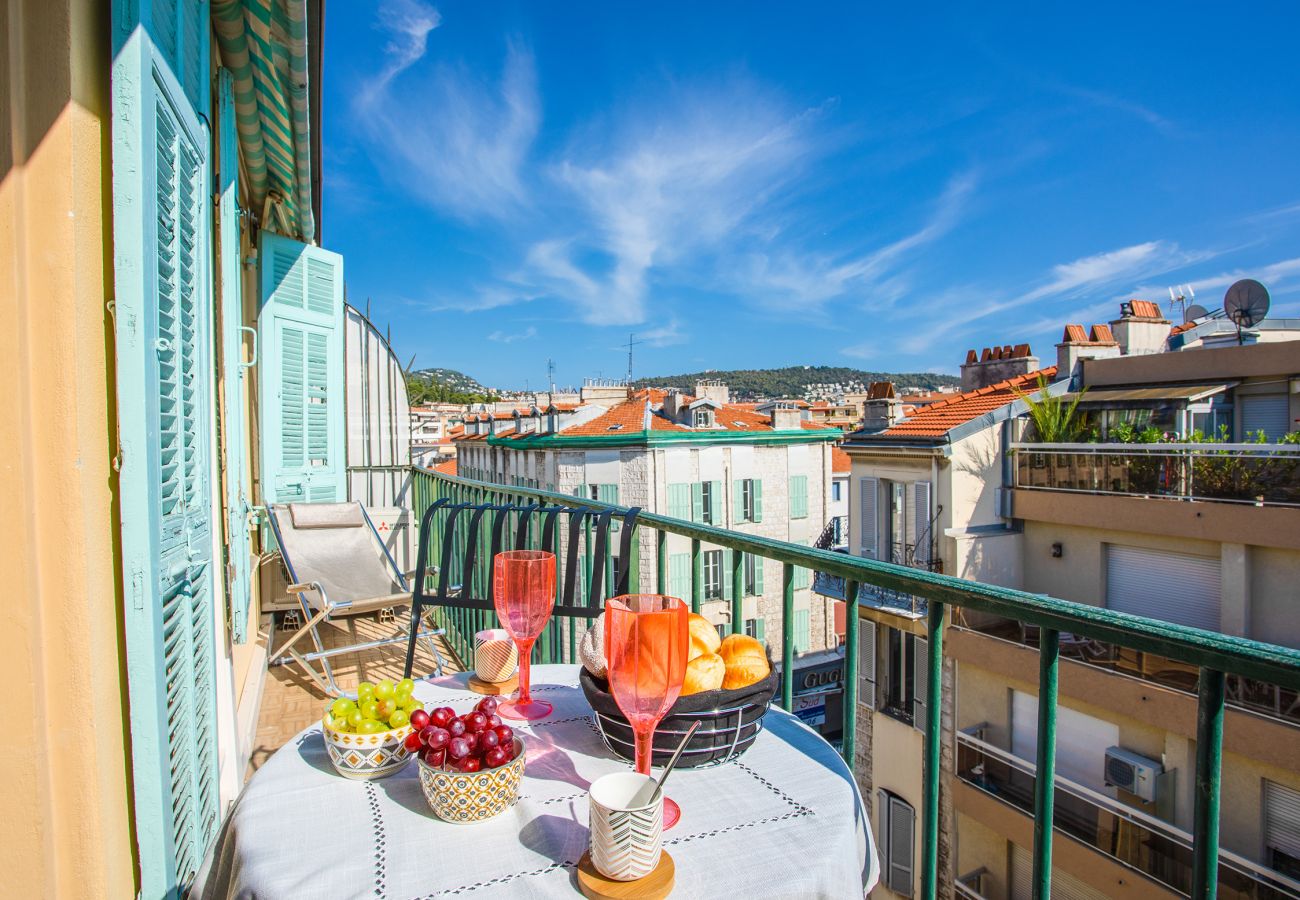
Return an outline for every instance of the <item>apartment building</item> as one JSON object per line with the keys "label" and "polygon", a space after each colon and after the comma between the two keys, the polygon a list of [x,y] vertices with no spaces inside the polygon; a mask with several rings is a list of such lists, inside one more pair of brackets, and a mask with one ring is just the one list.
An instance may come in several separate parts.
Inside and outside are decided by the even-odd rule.
{"label": "apartment building", "polygon": [[[827,528],[833,479],[832,449],[842,432],[805,421],[800,408],[775,404],[765,412],[731,402],[726,385],[703,381],[693,394],[649,389],[632,392],[623,384],[595,383],[584,386],[579,402],[469,416],[457,444],[458,471],[464,477],[573,494],[720,527],[811,545]],[[744,631],[760,639],[779,626],[782,614],[781,566],[746,556],[742,562]],[[827,603],[811,594],[811,572],[798,569],[795,584],[795,643],[799,654],[838,646],[834,619]],[[701,555],[702,613],[721,629],[730,632],[733,562],[730,550],[705,546]],[[670,535],[667,560],[669,593],[686,598],[691,597],[691,541]],[[654,567],[641,566],[641,589],[653,589]],[[648,534],[638,549],[642,561],[655,559]]]}
{"label": "apartment building", "polygon": [[[1089,444],[1034,444],[1018,393],[1037,391],[1037,366],[1027,351],[970,353],[962,375],[968,387],[1011,370],[1011,377],[930,406],[874,432],[855,432],[844,444],[853,461],[850,548],[855,553],[917,565],[918,495],[932,494],[931,559],[958,576],[1292,647],[1300,646],[1294,609],[1300,590],[1300,452],[1278,439],[1295,430],[1300,410],[1300,341],[1208,346],[1168,353],[1171,326],[1155,305],[1126,306],[1119,320],[1106,325],[1066,327],[1046,394],[1080,402],[1078,415]],[[1057,745],[1057,810],[1052,891],[1068,897],[1174,897],[1189,889],[1197,672],[1161,658],[1062,635]],[[961,891],[993,899],[1029,897],[1038,664],[1038,630],[967,612],[950,629],[944,671],[957,699],[944,713],[942,833],[956,835],[940,853]],[[1230,678],[1223,767],[1220,897],[1295,897],[1300,828],[1300,696],[1275,686]],[[912,723],[923,722],[925,638],[917,620],[922,605],[863,593],[858,776],[875,797],[873,815],[883,854],[899,856],[877,890],[887,897],[915,891],[909,848],[921,784],[920,743]],[[1118,443],[1138,432],[1157,443]],[[1192,443],[1208,433],[1220,443]]]}
{"label": "apartment building", "polygon": [[452,438],[453,428],[468,414],[469,408],[466,404],[435,403],[413,407],[410,412],[411,456],[414,465],[430,467],[455,457],[456,445]]}

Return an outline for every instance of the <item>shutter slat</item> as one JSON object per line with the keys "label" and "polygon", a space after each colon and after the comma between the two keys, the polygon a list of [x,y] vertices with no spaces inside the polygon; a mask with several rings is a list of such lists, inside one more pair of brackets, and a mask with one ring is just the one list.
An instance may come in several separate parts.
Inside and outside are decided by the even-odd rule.
{"label": "shutter slat", "polygon": [[1214,631],[1220,630],[1221,579],[1219,558],[1115,545],[1106,545],[1106,604],[1109,609]]}
{"label": "shutter slat", "polygon": [[1282,852],[1295,859],[1300,859],[1300,792],[1271,781],[1264,780],[1264,832],[1265,844]]}

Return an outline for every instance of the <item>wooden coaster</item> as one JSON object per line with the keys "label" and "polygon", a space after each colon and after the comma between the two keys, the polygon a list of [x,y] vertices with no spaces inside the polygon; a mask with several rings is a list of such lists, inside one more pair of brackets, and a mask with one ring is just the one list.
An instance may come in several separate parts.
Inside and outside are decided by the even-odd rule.
{"label": "wooden coaster", "polygon": [[669,896],[675,884],[675,863],[667,851],[662,851],[660,861],[655,870],[642,878],[632,881],[617,881],[607,878],[598,872],[592,863],[589,851],[584,853],[578,864],[577,877],[579,888],[584,896],[593,900],[660,900]]}
{"label": "wooden coaster", "polygon": [[492,696],[513,694],[518,688],[518,675],[513,675],[504,682],[490,682],[484,681],[471,674],[468,679],[468,688],[477,693]]}

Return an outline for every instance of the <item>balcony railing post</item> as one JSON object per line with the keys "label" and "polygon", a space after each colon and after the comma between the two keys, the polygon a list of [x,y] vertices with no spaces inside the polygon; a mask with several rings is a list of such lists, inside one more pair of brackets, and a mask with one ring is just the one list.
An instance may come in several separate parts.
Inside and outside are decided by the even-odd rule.
{"label": "balcony railing post", "polygon": [[1054,803],[1059,654],[1059,632],[1054,629],[1043,629],[1041,633],[1040,650],[1037,747],[1034,801],[1033,900],[1048,900],[1051,892],[1051,873]]}
{"label": "balcony railing post", "polygon": [[1213,900],[1217,895],[1222,744],[1225,695],[1225,677],[1223,672],[1202,667],[1199,678],[1194,809],[1193,849],[1194,853],[1192,899],[1197,900]]}
{"label": "balcony railing post", "polygon": [[732,551],[732,566],[731,633],[736,634],[742,633],[744,629],[743,612],[743,602],[745,587],[743,579],[743,566],[745,554],[740,551]]}
{"label": "balcony railing post", "polygon": [[656,592],[662,595],[667,593],[667,533],[661,530],[656,532],[657,538],[656,563],[657,583]]}
{"label": "balcony railing post", "polygon": [[860,635],[858,591],[859,585],[857,581],[849,580],[845,584],[846,630],[843,691],[842,696],[843,714],[842,737],[842,756],[849,765],[851,772],[855,766],[859,639]]}
{"label": "balcony railing post", "polygon": [[782,664],[782,707],[791,712],[793,700],[793,679],[794,637],[793,633],[794,599],[793,583],[794,567],[790,562],[782,565],[782,596],[783,600],[781,642]]}
{"label": "balcony railing post", "polygon": [[697,538],[693,538],[691,542],[691,608],[694,613],[700,614],[703,594],[703,579],[701,541]]}
{"label": "balcony railing post", "polygon": [[937,896],[938,874],[939,813],[942,704],[942,667],[945,612],[943,603],[931,600],[928,609],[928,672],[926,716],[926,730],[924,734],[922,863],[921,878],[921,897],[930,900]]}

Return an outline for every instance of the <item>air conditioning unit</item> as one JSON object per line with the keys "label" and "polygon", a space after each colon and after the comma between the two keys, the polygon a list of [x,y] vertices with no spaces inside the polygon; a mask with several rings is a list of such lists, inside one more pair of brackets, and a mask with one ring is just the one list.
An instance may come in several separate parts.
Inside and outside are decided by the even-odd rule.
{"label": "air conditioning unit", "polygon": [[1156,777],[1163,772],[1163,765],[1159,762],[1120,747],[1115,746],[1107,749],[1105,755],[1104,781],[1106,785],[1121,788],[1135,795],[1142,800],[1152,803],[1156,798]]}

